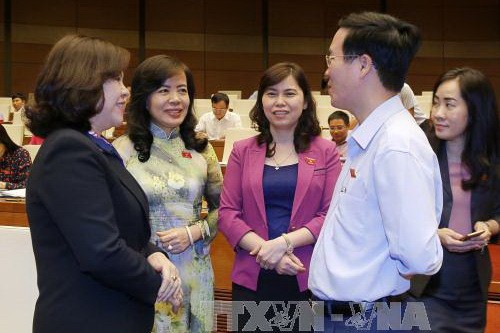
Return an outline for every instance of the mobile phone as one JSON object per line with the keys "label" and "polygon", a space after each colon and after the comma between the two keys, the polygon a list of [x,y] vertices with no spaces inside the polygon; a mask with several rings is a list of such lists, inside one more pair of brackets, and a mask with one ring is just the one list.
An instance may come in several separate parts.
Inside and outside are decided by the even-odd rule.
{"label": "mobile phone", "polygon": [[464,241],[465,241],[478,236],[484,233],[484,230],[478,230],[480,231],[476,231],[468,234],[464,236],[459,240]]}

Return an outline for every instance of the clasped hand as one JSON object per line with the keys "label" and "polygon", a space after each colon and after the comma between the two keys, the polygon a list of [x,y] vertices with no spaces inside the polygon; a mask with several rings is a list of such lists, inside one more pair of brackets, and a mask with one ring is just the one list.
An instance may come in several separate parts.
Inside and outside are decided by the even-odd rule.
{"label": "clasped hand", "polygon": [[181,253],[185,251],[190,245],[190,241],[186,229],[182,227],[172,228],[165,231],[159,231],[155,234],[159,237],[160,242],[161,242],[164,249],[168,252],[175,254]]}
{"label": "clasped hand", "polygon": [[488,244],[491,236],[491,232],[487,226],[484,222],[479,221],[475,223],[474,228],[475,231],[484,230],[484,233],[480,235],[465,241],[461,240],[464,235],[461,234],[449,228],[444,228],[438,229],[438,233],[441,242],[444,247],[451,252],[462,253],[481,249]]}
{"label": "clasped hand", "polygon": [[277,237],[277,238],[270,240],[262,242],[259,247],[256,248],[250,252],[250,256],[251,255],[256,257],[256,261],[262,268],[267,269],[274,269],[276,265],[284,255],[286,251],[287,246],[285,241],[283,237]]}
{"label": "clasped hand", "polygon": [[286,254],[282,257],[278,263],[275,268],[278,274],[283,275],[296,275],[300,272],[304,272],[306,270],[305,267],[298,257],[297,257],[292,253],[290,254]]}
{"label": "clasped hand", "polygon": [[180,307],[183,299],[182,282],[177,269],[169,259],[162,253],[158,252],[148,255],[147,259],[148,263],[152,266],[155,271],[161,274],[162,278],[162,282],[157,297],[157,302],[168,302],[172,304],[173,310],[176,313]]}
{"label": "clasped hand", "polygon": [[279,274],[288,275],[296,275],[298,272],[305,271],[305,267],[301,262],[299,258],[292,254],[286,254],[287,244],[283,237],[276,237],[278,238],[262,242],[260,246],[251,251],[249,254],[256,257],[256,261],[263,269],[275,269]]}

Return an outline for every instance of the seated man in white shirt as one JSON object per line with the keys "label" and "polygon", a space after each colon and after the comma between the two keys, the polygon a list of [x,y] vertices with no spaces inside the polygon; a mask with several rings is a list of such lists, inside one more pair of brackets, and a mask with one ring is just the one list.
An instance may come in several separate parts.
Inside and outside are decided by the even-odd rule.
{"label": "seated man in white shirt", "polygon": [[241,123],[241,119],[239,115],[232,112],[228,112],[229,102],[229,97],[223,93],[214,93],[211,98],[213,112],[207,113],[201,116],[195,130],[197,132],[205,132],[208,136],[208,140],[221,140],[225,139],[226,132],[228,128],[237,127],[242,127]]}

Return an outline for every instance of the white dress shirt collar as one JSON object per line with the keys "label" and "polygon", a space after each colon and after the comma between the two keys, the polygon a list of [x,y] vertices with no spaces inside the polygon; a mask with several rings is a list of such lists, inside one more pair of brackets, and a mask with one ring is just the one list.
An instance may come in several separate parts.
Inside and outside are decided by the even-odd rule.
{"label": "white dress shirt collar", "polygon": [[366,149],[370,142],[381,127],[390,117],[404,109],[404,107],[398,94],[381,103],[374,111],[372,111],[362,124],[358,125],[351,135],[351,140],[356,142],[362,149]]}

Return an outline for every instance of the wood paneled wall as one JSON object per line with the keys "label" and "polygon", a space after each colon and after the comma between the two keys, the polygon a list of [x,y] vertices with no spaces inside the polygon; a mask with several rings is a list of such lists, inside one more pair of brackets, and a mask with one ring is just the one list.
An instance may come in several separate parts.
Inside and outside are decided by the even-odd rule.
{"label": "wood paneled wall", "polygon": [[[204,98],[218,90],[242,90],[244,99],[256,89],[263,68],[261,0],[186,0],[180,1],[146,0],[146,56],[162,53],[176,55],[191,68],[195,76],[198,98]],[[416,24],[421,28],[424,40],[423,46],[410,69],[408,81],[417,94],[424,90],[430,90],[437,76],[445,70],[458,66],[476,67],[489,76],[500,98],[500,0],[386,0],[387,12]],[[128,82],[138,62],[139,27],[139,0],[17,0],[12,2],[12,91],[33,92],[37,74],[51,45],[66,33],[81,33],[100,36],[127,48],[132,52],[132,61],[126,76]],[[295,61],[304,67],[312,87],[317,91],[325,67],[323,59],[335,30],[338,19],[349,12],[380,9],[380,0],[272,0],[268,2],[269,28],[269,50],[268,61],[270,65],[280,61]],[[3,22],[0,23],[0,77],[3,78]],[[4,0],[0,0],[0,20],[3,20]],[[0,79],[0,93],[5,95],[4,80]]]}

